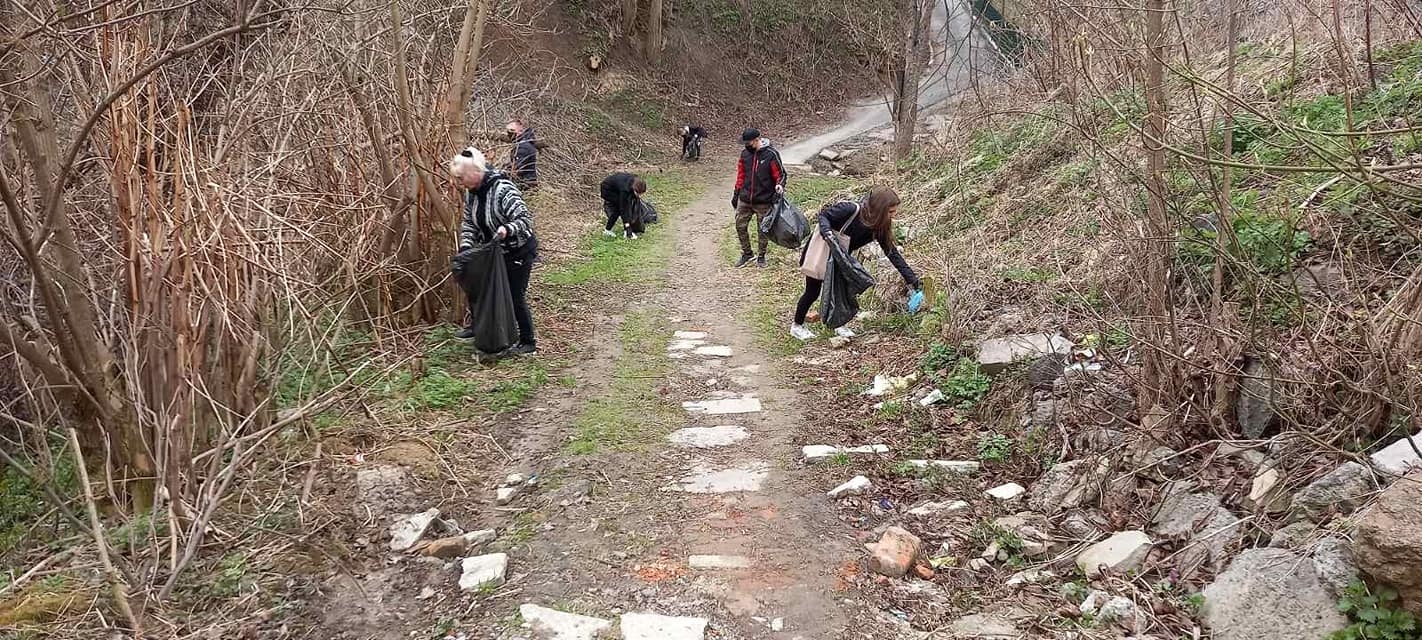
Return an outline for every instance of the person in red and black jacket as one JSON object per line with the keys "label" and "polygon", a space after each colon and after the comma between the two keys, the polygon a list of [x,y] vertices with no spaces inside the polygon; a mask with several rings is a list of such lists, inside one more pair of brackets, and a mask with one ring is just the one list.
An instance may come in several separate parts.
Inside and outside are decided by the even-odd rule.
{"label": "person in red and black jacket", "polygon": [[[756,128],[748,128],[743,133],[742,140],[745,145],[738,164],[737,179],[731,205],[736,211],[736,226],[742,254],[736,266],[742,267],[758,256],[757,265],[765,268],[768,238],[759,232],[759,223],[777,201],[783,196],[787,175],[778,153],[771,145],[770,140],[763,138]],[[748,226],[753,216],[757,220],[758,254],[752,254]]]}

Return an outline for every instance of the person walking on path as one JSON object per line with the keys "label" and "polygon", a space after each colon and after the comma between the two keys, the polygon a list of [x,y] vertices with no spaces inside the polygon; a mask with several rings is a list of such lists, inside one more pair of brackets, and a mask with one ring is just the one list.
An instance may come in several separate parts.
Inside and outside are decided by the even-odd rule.
{"label": "person walking on path", "polygon": [[[474,147],[468,147],[452,159],[450,166],[453,179],[465,191],[458,249],[462,252],[498,240],[503,251],[513,302],[515,320],[518,328],[519,342],[499,356],[530,355],[536,353],[536,340],[532,316],[526,295],[539,244],[533,228],[532,216],[517,185],[508,176],[489,168],[484,154]],[[472,323],[455,335],[467,339],[475,334]]]}
{"label": "person walking on path", "polygon": [[505,131],[508,138],[514,145],[510,155],[509,172],[518,187],[525,192],[538,188],[539,181],[537,165],[538,153],[535,131],[526,125],[522,119],[514,118],[507,123]]}
{"label": "person walking on path", "polygon": [[619,218],[622,220],[624,237],[629,240],[636,239],[642,231],[639,208],[641,196],[647,191],[647,184],[643,178],[634,174],[625,172],[617,172],[605,177],[600,186],[600,193],[603,203],[603,211],[606,217],[604,236],[615,237],[613,226]]}
{"label": "person walking on path", "polygon": [[[768,236],[759,232],[760,223],[778,199],[783,197],[787,176],[778,152],[772,147],[769,139],[763,138],[756,128],[748,128],[743,133],[742,140],[745,145],[738,164],[736,186],[730,203],[736,211],[736,228],[742,254],[735,267],[743,267],[756,257],[758,266],[765,267]],[[752,254],[748,226],[752,218],[757,220],[758,254]]]}
{"label": "person walking on path", "polygon": [[[817,215],[818,230],[828,242],[840,242],[836,235],[848,238],[848,251],[852,253],[873,241],[877,242],[885,255],[914,293],[922,291],[922,282],[899,252],[895,244],[892,224],[900,203],[900,197],[891,189],[880,187],[874,189],[860,202],[844,201],[827,205]],[[814,338],[816,334],[804,326],[809,309],[821,296],[823,280],[807,276],[804,290],[796,306],[790,333],[794,338],[804,341]],[[845,326],[834,330],[838,336],[853,337],[854,333]],[[801,263],[806,259],[802,252]]]}

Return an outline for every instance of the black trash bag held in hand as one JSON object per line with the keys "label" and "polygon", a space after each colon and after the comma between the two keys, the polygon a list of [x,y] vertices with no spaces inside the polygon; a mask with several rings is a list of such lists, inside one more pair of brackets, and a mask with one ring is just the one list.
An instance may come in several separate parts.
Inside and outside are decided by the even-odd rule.
{"label": "black trash bag held in hand", "polygon": [[658,213],[654,205],[650,202],[644,199],[639,199],[637,206],[638,216],[642,225],[653,224],[657,223],[659,219]]}
{"label": "black trash bag held in hand", "polygon": [[468,297],[472,323],[475,333],[473,340],[476,349],[485,354],[498,354],[517,344],[518,332],[510,286],[502,246],[496,241],[466,249],[454,257],[452,266],[457,281]]}
{"label": "black trash bag held in hand", "polygon": [[864,267],[836,242],[831,244],[831,255],[826,268],[820,307],[822,321],[829,329],[836,329],[847,324],[856,317],[860,309],[856,297],[874,285],[874,278]]}
{"label": "black trash bag held in hand", "polygon": [[810,222],[796,205],[788,199],[782,197],[773,206],[771,210],[762,220],[759,230],[761,235],[770,239],[774,244],[789,249],[798,249],[811,234]]}

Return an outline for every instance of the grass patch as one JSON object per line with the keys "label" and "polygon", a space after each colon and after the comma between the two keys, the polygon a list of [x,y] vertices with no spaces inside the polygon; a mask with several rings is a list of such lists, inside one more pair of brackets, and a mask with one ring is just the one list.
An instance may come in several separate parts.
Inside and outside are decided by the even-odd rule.
{"label": "grass patch", "polygon": [[619,327],[619,337],[622,349],[614,364],[612,384],[604,395],[589,402],[574,422],[574,439],[566,446],[569,452],[575,454],[590,454],[605,450],[623,451],[636,449],[661,437],[677,417],[678,408],[667,402],[657,388],[670,370],[670,363],[664,352],[672,332],[668,323],[661,315],[648,310],[634,310],[627,315]]}

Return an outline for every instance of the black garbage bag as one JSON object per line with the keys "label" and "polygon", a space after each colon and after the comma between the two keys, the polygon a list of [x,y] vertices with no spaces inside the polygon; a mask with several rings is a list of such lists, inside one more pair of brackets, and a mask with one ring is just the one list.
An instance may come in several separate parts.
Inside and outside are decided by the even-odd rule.
{"label": "black garbage bag", "polygon": [[874,285],[874,280],[871,274],[841,246],[836,242],[831,244],[831,255],[827,265],[820,303],[821,319],[828,328],[835,329],[845,325],[854,319],[860,309],[856,297]]}
{"label": "black garbage bag", "polygon": [[798,249],[809,237],[811,230],[809,221],[797,206],[787,198],[781,198],[777,202],[762,220],[759,231],[761,235],[777,245],[790,249]]}
{"label": "black garbage bag", "polygon": [[654,205],[650,202],[644,199],[639,199],[637,207],[641,224],[645,225],[658,223],[659,219],[658,213]]}
{"label": "black garbage bag", "polygon": [[518,343],[518,331],[514,311],[513,300],[502,248],[498,242],[491,242],[459,252],[451,262],[455,277],[467,296],[474,335],[473,342],[476,349],[483,354],[499,354]]}

